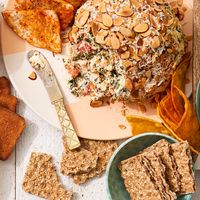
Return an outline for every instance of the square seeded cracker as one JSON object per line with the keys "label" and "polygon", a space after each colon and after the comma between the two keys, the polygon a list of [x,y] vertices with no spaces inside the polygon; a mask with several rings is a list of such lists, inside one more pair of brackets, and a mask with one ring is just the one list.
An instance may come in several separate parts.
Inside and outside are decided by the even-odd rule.
{"label": "square seeded cracker", "polygon": [[152,179],[156,184],[161,196],[166,200],[172,200],[176,199],[176,194],[170,190],[170,188],[166,180],[165,171],[165,167],[162,162],[160,156],[156,156],[158,155],[153,151],[144,151],[141,155],[143,159],[143,163],[146,167],[148,170],[150,174]]}
{"label": "square seeded cracker", "polygon": [[[102,174],[105,170],[109,160],[113,153],[117,147],[118,146],[116,142],[112,141],[97,141],[93,140],[81,139],[81,148],[91,152],[92,155],[90,159],[98,158],[97,161],[95,168],[90,168],[90,171],[86,172],[82,172],[80,171],[76,173],[72,174],[72,178],[75,184],[82,184],[86,182],[87,180],[97,176],[103,175]],[[65,150],[67,150],[67,147],[65,142],[64,141]],[[87,160],[88,163],[91,161]]]}
{"label": "square seeded cracker", "polygon": [[67,150],[63,153],[62,157],[61,166],[61,173],[65,175],[73,175],[79,173],[86,173],[90,171],[95,168],[96,168],[97,164],[98,156],[94,155],[89,151],[81,147],[80,148],[70,151],[71,150]]}
{"label": "square seeded cracker", "polygon": [[196,189],[195,182],[194,173],[192,169],[192,159],[190,150],[189,145],[187,141],[183,142],[176,143],[171,145],[171,153],[173,156],[176,164],[177,170],[180,176],[180,189],[178,192],[178,194],[183,194],[194,193]]}
{"label": "square seeded cracker", "polygon": [[23,185],[23,189],[24,191],[37,196],[50,200],[71,200],[72,196],[72,192],[70,191],[65,190],[58,179],[58,177],[56,173],[56,171],[51,160],[52,158],[51,156],[44,153],[32,153],[26,173],[24,178]]}
{"label": "square seeded cracker", "polygon": [[180,178],[178,173],[176,169],[175,162],[173,156],[170,155],[170,145],[165,139],[161,139],[163,140],[160,140],[151,146],[146,149],[145,148],[145,152],[150,152],[154,151],[158,157],[159,155],[165,167],[165,178],[166,178],[168,185],[169,183],[170,189],[174,192],[180,191],[178,190],[180,189],[179,180]]}
{"label": "square seeded cracker", "polygon": [[125,186],[131,197],[131,200],[161,200],[163,199],[158,190],[155,183],[151,178],[151,176],[148,170],[144,164],[143,163],[143,159],[141,155],[138,155],[123,161],[121,163],[119,167],[120,168],[122,177],[123,177]]}

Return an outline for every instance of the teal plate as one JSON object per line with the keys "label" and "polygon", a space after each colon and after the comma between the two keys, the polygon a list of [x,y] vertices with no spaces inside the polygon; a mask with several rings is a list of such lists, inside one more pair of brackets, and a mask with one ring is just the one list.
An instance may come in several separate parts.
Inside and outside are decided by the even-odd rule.
{"label": "teal plate", "polygon": [[[169,136],[157,133],[146,133],[131,138],[120,145],[118,148],[114,153],[108,164],[106,172],[106,185],[107,199],[110,200],[130,200],[130,198],[129,194],[125,188],[124,183],[119,171],[118,166],[121,161],[131,157],[138,154],[141,151],[162,139],[166,139],[169,143],[175,143],[178,141]],[[189,194],[189,195],[178,196],[178,200],[191,200],[191,195]]]}

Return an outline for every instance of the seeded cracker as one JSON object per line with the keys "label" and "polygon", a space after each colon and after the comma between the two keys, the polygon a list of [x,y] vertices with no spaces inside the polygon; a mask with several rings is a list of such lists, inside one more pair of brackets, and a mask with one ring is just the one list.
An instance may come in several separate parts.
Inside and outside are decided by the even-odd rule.
{"label": "seeded cracker", "polygon": [[144,166],[142,157],[143,156],[139,155],[126,160],[121,162],[120,168],[122,177],[123,177],[126,189],[127,189],[130,195],[132,200],[156,200],[162,200],[162,198],[159,192],[156,187],[156,185],[152,180],[149,173],[147,168]]}
{"label": "seeded cracker", "polygon": [[63,153],[61,164],[61,173],[65,175],[75,174],[80,173],[88,172],[95,168],[97,164],[97,162],[98,156],[93,156],[93,154],[89,151],[83,148],[79,148],[79,149],[71,151],[69,150]]}
{"label": "seeded cracker", "polygon": [[105,170],[109,160],[116,149],[117,147],[117,143],[112,141],[101,141],[87,140],[83,140],[83,147],[90,151],[93,155],[94,156],[98,156],[98,160],[96,168],[92,170],[88,173],[77,174],[77,175],[72,176],[75,183],[78,184],[82,184],[86,182],[87,180],[97,176],[103,175],[102,174]]}
{"label": "seeded cracker", "polygon": [[[90,168],[90,171],[86,172],[82,172],[80,171],[74,174],[72,174],[73,181],[77,184],[82,184],[86,182],[87,180],[97,176],[103,175],[102,174],[105,170],[108,162],[113,153],[117,147],[117,143],[112,141],[96,141],[92,140],[82,139],[81,142],[81,148],[91,152],[92,155],[88,161],[87,159],[87,162],[91,162],[90,160],[94,159],[98,158],[97,161],[95,168]],[[67,151],[67,146],[64,141],[65,150]],[[63,164],[60,165],[64,165],[64,162]]]}
{"label": "seeded cracker", "polygon": [[161,196],[165,199],[167,200],[171,200],[176,199],[176,194],[171,191],[167,182],[166,183],[165,171],[165,167],[162,162],[160,157],[156,155],[154,151],[150,152],[144,152],[142,153],[143,163],[149,171],[150,174],[152,179],[153,179],[157,186]]}
{"label": "seeded cracker", "polygon": [[29,193],[49,200],[70,200],[72,196],[72,192],[70,191],[65,190],[59,181],[55,170],[53,164],[51,160],[52,158],[51,156],[43,153],[32,153],[26,173],[24,178],[23,185],[23,190]]}
{"label": "seeded cracker", "polygon": [[146,149],[145,148],[145,152],[150,152],[154,151],[158,157],[159,155],[161,159],[163,164],[165,165],[165,176],[170,187],[170,188],[173,192],[177,192],[180,188],[179,184],[179,180],[180,178],[175,166],[175,162],[173,156],[170,155],[170,145],[167,141],[163,139],[154,144],[150,147]]}
{"label": "seeded cracker", "polygon": [[194,175],[192,168],[192,160],[190,152],[190,150],[188,142],[179,142],[181,143],[176,143],[171,145],[171,152],[174,158],[175,162],[177,166],[177,170],[180,175],[180,191],[177,193],[181,194],[194,193],[196,189]]}

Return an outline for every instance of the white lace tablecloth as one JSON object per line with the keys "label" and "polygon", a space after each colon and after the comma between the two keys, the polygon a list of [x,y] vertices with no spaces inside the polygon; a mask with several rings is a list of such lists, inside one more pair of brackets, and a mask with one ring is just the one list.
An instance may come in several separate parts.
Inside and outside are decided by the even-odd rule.
{"label": "white lace tablecloth", "polygon": [[[59,161],[60,161],[63,148],[62,145],[61,132],[50,125],[44,121],[39,117],[28,107],[24,104],[22,100],[18,97],[20,100],[18,108],[18,113],[20,113],[26,120],[27,127],[25,131],[18,141],[15,150],[12,155],[8,160],[4,162],[0,161],[0,200],[37,200],[41,199],[31,195],[24,192],[21,187],[23,178],[29,158],[30,158],[31,152],[35,151],[48,153],[52,155],[54,159],[54,161],[59,173]],[[60,175],[62,182],[67,188],[72,189],[75,193],[73,200],[106,200],[105,181],[104,176],[95,179],[82,186],[78,186],[72,183],[72,181],[67,177],[62,176]],[[2,57],[0,54],[0,76],[4,75],[7,76]],[[196,193],[193,198],[193,200],[200,200],[200,193]],[[3,7],[4,0],[0,0],[0,11]],[[200,181],[200,172],[196,176],[196,180]],[[14,88],[12,93],[18,96]]]}

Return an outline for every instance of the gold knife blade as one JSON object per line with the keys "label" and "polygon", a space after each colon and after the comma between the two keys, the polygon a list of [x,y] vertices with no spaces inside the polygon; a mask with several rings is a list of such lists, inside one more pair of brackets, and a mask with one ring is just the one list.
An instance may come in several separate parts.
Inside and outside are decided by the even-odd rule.
{"label": "gold knife blade", "polygon": [[70,119],[67,113],[64,103],[63,96],[57,82],[56,78],[48,61],[44,55],[40,52],[36,50],[33,50],[29,51],[27,56],[28,60],[31,65],[36,71],[39,76],[43,82],[45,87],[47,91],[52,104],[55,106],[60,123],[65,136],[66,136],[68,146],[70,150],[80,147],[80,142],[74,128]]}

